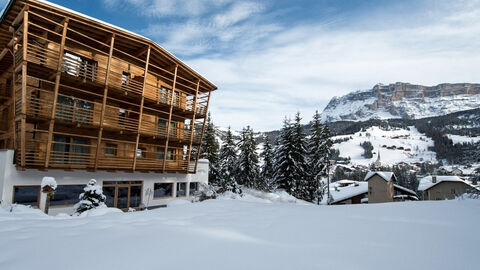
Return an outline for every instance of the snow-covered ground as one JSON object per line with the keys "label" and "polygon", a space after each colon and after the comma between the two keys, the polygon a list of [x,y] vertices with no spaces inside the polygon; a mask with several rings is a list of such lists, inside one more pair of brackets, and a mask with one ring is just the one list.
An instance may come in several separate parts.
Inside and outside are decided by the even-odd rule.
{"label": "snow-covered ground", "polygon": [[[383,130],[377,126],[373,126],[364,131],[358,132],[351,135],[344,135],[333,137],[333,140],[340,138],[353,137],[347,141],[336,144],[333,147],[339,150],[341,157],[351,157],[351,164],[358,165],[368,165],[376,161],[378,151],[380,151],[381,161],[388,165],[392,165],[401,162],[411,163],[425,161],[436,162],[435,153],[428,150],[428,147],[433,146],[433,141],[428,137],[421,133],[413,126],[409,127],[410,130],[404,129],[399,129]],[[368,159],[363,157],[364,150],[359,144],[369,140],[373,146],[374,157]],[[395,145],[395,149],[389,149],[387,148]]]}
{"label": "snow-covered ground", "polygon": [[232,199],[228,196],[195,204],[184,201],[175,201],[169,207],[148,211],[128,213],[110,213],[100,216],[70,217],[66,216],[54,217],[45,216],[37,210],[17,208],[11,213],[6,209],[0,209],[0,269],[71,269],[233,269],[478,269],[477,250],[480,236],[477,232],[480,219],[480,200],[434,201],[395,203],[363,205],[321,206],[294,202],[281,194],[261,195],[249,193],[244,199]]}

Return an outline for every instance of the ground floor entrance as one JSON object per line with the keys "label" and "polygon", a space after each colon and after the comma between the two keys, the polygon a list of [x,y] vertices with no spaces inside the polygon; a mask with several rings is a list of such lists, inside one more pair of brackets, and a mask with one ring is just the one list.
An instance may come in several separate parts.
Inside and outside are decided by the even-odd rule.
{"label": "ground floor entrance", "polygon": [[113,207],[121,209],[126,211],[130,208],[134,208],[136,209],[140,206],[142,198],[142,188],[143,184],[142,181],[103,181],[103,193],[106,197],[106,205],[109,207]]}

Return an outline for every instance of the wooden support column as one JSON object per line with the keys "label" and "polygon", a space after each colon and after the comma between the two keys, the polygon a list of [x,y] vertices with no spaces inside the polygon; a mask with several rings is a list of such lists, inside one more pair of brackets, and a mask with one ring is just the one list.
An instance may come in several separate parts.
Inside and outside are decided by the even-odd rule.
{"label": "wooden support column", "polygon": [[101,142],[103,134],[103,128],[105,112],[108,93],[109,77],[111,62],[111,60],[113,55],[114,43],[115,39],[115,35],[114,33],[111,37],[110,43],[109,54],[107,62],[107,65],[105,79],[105,85],[102,104],[100,117],[99,122],[99,130],[97,140],[97,146],[96,150],[94,166],[95,171],[98,167],[98,162],[100,154]]}
{"label": "wooden support column", "polygon": [[142,121],[143,111],[145,96],[145,89],[147,78],[149,61],[150,57],[151,50],[151,46],[149,44],[147,51],[147,55],[145,68],[144,73],[144,78],[142,90],[142,97],[141,101],[139,119],[137,133],[136,142],[134,152],[134,156],[132,170],[135,171],[136,167],[137,155],[137,151],[139,144],[140,134]]}
{"label": "wooden support column", "polygon": [[18,49],[17,46],[15,33],[13,30],[13,37],[12,39],[14,42],[12,46],[13,69],[12,72],[12,84],[13,94],[12,92],[13,100],[13,117],[14,121],[13,130],[13,146],[16,151],[17,149],[17,133],[16,126],[17,124],[15,118],[16,120],[16,74],[15,69],[16,71],[16,66],[15,53],[16,55]]}
{"label": "wooden support column", "polygon": [[22,53],[23,57],[22,68],[22,102],[21,115],[22,113],[21,120],[21,138],[20,136],[21,142],[21,167],[25,169],[26,161],[26,113],[27,109],[26,105],[27,93],[27,57],[28,35],[28,5],[24,8],[23,23],[23,38]]}
{"label": "wooden support column", "polygon": [[[211,94],[212,92],[210,91],[208,95],[206,109],[206,116],[205,116],[202,128],[201,139],[203,140],[204,133],[205,129],[206,122],[208,115],[208,111]],[[200,145],[198,150],[197,157],[195,162],[195,166],[194,173],[196,173],[197,168],[201,150],[201,145]]]}
{"label": "wooden support column", "polygon": [[57,100],[58,96],[62,65],[63,63],[63,58],[64,50],[69,18],[65,18],[64,21],[61,41],[59,50],[59,54],[55,80],[54,91],[53,102],[50,119],[47,143],[45,162],[44,167],[48,169],[49,165],[52,145],[54,125],[56,112]]}
{"label": "wooden support column", "polygon": [[198,95],[200,84],[200,80],[198,80],[197,84],[196,91],[194,99],[193,108],[193,116],[190,129],[191,136],[188,150],[187,163],[187,173],[189,172],[190,164],[191,152],[193,143],[194,135],[194,129],[196,117],[196,109],[197,105]]}
{"label": "wooden support column", "polygon": [[176,64],[174,72],[174,78],[172,88],[172,95],[170,101],[170,106],[168,122],[166,124],[166,141],[164,155],[163,163],[163,167],[162,171],[165,172],[166,165],[166,161],[168,149],[170,133],[170,123],[172,118],[173,108],[173,100],[175,96],[175,91],[177,75],[178,68],[178,64]]}

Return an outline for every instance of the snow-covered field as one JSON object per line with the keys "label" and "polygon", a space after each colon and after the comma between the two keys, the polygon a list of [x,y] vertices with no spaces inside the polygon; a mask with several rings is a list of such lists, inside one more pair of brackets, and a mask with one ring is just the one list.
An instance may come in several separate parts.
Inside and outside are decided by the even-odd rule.
{"label": "snow-covered field", "polygon": [[[436,162],[435,153],[428,150],[428,147],[433,146],[433,141],[428,137],[421,133],[413,126],[409,127],[410,130],[404,129],[399,129],[383,130],[379,127],[373,126],[364,131],[358,132],[351,135],[344,135],[333,137],[333,139],[352,137],[350,140],[336,144],[333,147],[339,150],[341,157],[351,157],[351,164],[358,165],[368,165],[376,161],[378,151],[380,151],[381,161],[388,165],[392,165],[401,162],[411,163],[425,161]],[[364,150],[359,144],[369,140],[373,146],[374,157],[368,159],[363,157]],[[393,145],[396,149],[388,149],[388,147],[392,148]]]}
{"label": "snow-covered field", "polygon": [[395,203],[369,205],[321,206],[298,203],[276,194],[260,198],[253,193],[242,199],[223,198],[194,204],[184,201],[177,201],[168,207],[149,211],[126,213],[111,213],[101,216],[71,217],[48,217],[38,211],[19,207],[11,213],[6,209],[0,209],[0,270],[19,269],[192,269],[478,269],[478,245],[480,238],[478,232],[480,200],[434,201]]}

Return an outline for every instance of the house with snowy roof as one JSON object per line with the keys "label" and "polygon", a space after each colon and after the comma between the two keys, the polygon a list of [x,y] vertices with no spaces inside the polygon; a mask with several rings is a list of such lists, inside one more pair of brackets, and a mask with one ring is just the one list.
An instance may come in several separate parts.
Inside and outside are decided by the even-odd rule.
{"label": "house with snowy roof", "polygon": [[454,199],[459,196],[466,193],[480,193],[480,189],[477,187],[455,175],[445,176],[427,176],[420,179],[419,183],[418,190],[422,192],[423,198],[425,200],[437,200]]}
{"label": "house with snowy roof", "polygon": [[52,212],[62,212],[72,209],[84,187],[92,177],[102,186],[109,206],[126,210],[144,205],[160,206],[176,196],[188,196],[196,190],[199,183],[208,181],[208,161],[198,159],[211,95],[217,87],[183,62],[148,38],[44,0],[9,0],[0,17],[0,201],[4,205],[18,203],[38,206],[41,197],[40,182],[43,176],[54,176],[58,184],[55,195],[50,202]]}
{"label": "house with snowy roof", "polygon": [[337,205],[342,204],[376,203],[384,202],[405,201],[415,201],[419,199],[414,191],[394,183],[396,180],[395,175],[391,172],[369,172],[365,178],[365,181],[342,180],[332,183],[330,188],[331,204]]}

